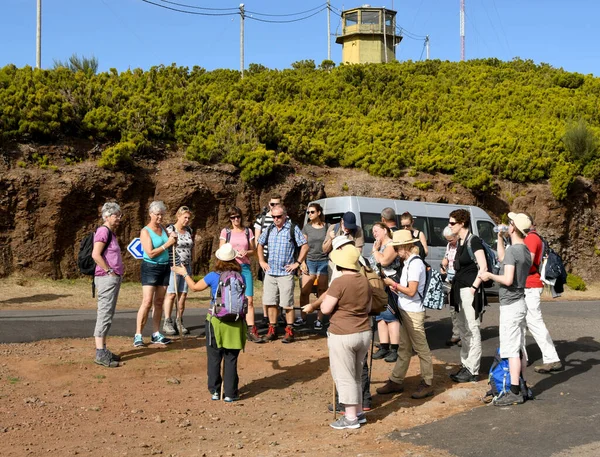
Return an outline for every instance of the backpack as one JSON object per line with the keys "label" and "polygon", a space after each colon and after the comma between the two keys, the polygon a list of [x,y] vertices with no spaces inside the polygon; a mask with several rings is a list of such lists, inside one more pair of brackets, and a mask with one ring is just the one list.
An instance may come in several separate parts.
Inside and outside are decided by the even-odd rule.
{"label": "backpack", "polygon": [[[293,256],[296,260],[299,254],[300,248],[297,243],[295,236],[295,232],[296,224],[290,221],[291,225],[290,226],[290,241],[294,247],[294,251]],[[265,243],[262,248],[267,252],[264,253],[265,261],[268,261],[268,250],[266,249],[268,245],[270,233],[274,226],[274,224],[272,224],[268,227],[267,231]]]}
{"label": "backpack", "polygon": [[[247,239],[248,247],[249,249],[250,247],[250,232],[248,227],[245,227],[245,234]],[[231,229],[227,228],[226,229],[226,243],[229,243],[231,238]]]}
{"label": "backpack", "polygon": [[[510,389],[511,382],[510,377],[509,364],[508,359],[504,359],[500,357],[500,348],[498,348],[495,354],[494,359],[489,371],[488,382],[490,389],[482,400],[487,403],[491,402],[494,398],[498,398],[506,394]],[[519,379],[522,394],[525,401],[534,398],[533,394],[529,388],[525,389],[524,380],[520,374]]]}
{"label": "backpack", "polygon": [[95,274],[96,264],[92,256],[94,241],[94,237],[98,229],[105,227],[108,231],[108,238],[101,253],[102,257],[112,240],[112,231],[105,226],[101,226],[81,239],[77,262],[80,272],[85,275],[94,276]]}
{"label": "backpack", "polygon": [[[548,279],[559,279],[566,281],[567,273],[562,258],[552,249],[544,238],[535,231],[529,232],[536,235],[542,240],[542,250],[541,263],[546,262],[545,271],[545,277]],[[539,273],[540,270],[540,264],[534,265]]]}
{"label": "backpack", "polygon": [[221,273],[215,296],[213,297],[211,313],[214,316],[225,322],[234,322],[239,319],[243,319],[247,311],[247,299],[245,295],[245,286],[243,278],[239,272],[233,271],[229,271]]}
{"label": "backpack", "polygon": [[[422,232],[418,230],[414,230],[411,234],[412,234],[413,238],[420,240],[413,244],[419,248],[419,257],[424,260],[426,256],[425,250],[423,245],[419,237]],[[416,231],[416,236],[415,234]]]}
{"label": "backpack", "polygon": [[[483,248],[487,265],[487,271],[488,271],[495,275],[498,275],[500,270],[500,263],[496,253],[483,239],[479,238]],[[473,236],[474,235],[470,234],[466,241],[466,245],[469,255],[473,262],[477,265],[477,261],[471,246],[471,241]],[[483,287],[488,288],[493,287],[494,283],[491,279],[483,282]]]}
{"label": "backpack", "polygon": [[386,287],[380,276],[371,269],[363,267],[361,271],[368,281],[372,291],[372,305],[370,314],[378,314],[384,311],[388,304],[388,295],[385,289]]}
{"label": "backpack", "polygon": [[[444,306],[444,288],[443,286],[444,282],[439,272],[431,267],[428,263],[421,259],[421,260],[425,266],[426,278],[424,289],[424,294],[422,295],[417,291],[421,299],[421,303],[425,308],[437,310],[441,310]],[[407,265],[407,269],[411,263],[416,257],[412,257]]]}

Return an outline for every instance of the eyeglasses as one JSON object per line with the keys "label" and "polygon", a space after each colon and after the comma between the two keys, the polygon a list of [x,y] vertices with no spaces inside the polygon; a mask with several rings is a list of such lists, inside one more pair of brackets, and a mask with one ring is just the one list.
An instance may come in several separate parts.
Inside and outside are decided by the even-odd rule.
{"label": "eyeglasses", "polygon": [[233,215],[235,216],[230,216],[230,220],[241,219],[241,216],[237,215]]}
{"label": "eyeglasses", "polygon": [[164,215],[164,213],[160,212],[162,213],[151,213],[153,214],[157,217],[163,217]]}
{"label": "eyeglasses", "polygon": [[449,221],[448,225],[450,226],[454,226],[455,225],[459,223],[455,221],[454,222],[450,221]]}
{"label": "eyeglasses", "polygon": [[272,218],[275,219],[281,219],[285,216],[281,215],[272,215]]}
{"label": "eyeglasses", "polygon": [[317,212],[314,210],[309,210],[305,213],[310,214],[314,214]]}
{"label": "eyeglasses", "polygon": [[114,216],[115,218],[120,220],[121,218],[122,220],[123,214],[113,214],[110,216]]}

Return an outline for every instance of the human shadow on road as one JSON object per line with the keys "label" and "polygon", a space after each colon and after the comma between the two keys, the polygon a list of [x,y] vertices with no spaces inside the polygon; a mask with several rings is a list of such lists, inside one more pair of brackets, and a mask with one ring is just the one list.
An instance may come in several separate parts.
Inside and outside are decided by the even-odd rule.
{"label": "human shadow on road", "polygon": [[13,304],[34,303],[52,301],[67,297],[71,297],[71,294],[37,294],[27,297],[16,297],[4,300],[0,300],[0,304]]}
{"label": "human shadow on road", "polygon": [[[563,362],[564,370],[546,375],[543,379],[535,383],[532,389],[536,396],[543,392],[567,381],[590,370],[596,365],[600,364],[600,359],[579,357],[581,358],[569,357],[573,354],[582,353],[593,353],[600,352],[600,343],[590,336],[579,337],[576,341],[556,340],[554,342],[557,352]],[[527,347],[527,352],[530,357],[530,361],[539,359],[541,356],[538,346],[534,343]],[[532,362],[532,370],[534,364]]]}
{"label": "human shadow on road", "polygon": [[145,347],[140,347],[119,353],[122,362],[130,361],[138,358],[151,356],[155,354],[176,351],[180,351],[184,349],[188,350],[195,349],[206,346],[205,337],[187,336],[184,338],[183,345],[179,338],[174,338],[171,343],[166,346],[153,344],[149,344]]}
{"label": "human shadow on road", "polygon": [[319,377],[329,369],[329,357],[325,356],[315,360],[306,359],[299,363],[287,366],[282,366],[278,360],[266,360],[266,362],[271,363],[272,369],[279,372],[275,374],[254,380],[240,388],[240,393],[244,399],[250,398],[256,395],[262,394],[269,390],[277,390],[286,389],[297,383],[303,384],[311,381]]}

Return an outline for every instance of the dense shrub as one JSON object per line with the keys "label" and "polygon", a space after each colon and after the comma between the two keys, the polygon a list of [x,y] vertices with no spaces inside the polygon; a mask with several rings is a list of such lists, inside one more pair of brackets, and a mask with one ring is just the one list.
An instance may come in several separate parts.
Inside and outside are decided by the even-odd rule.
{"label": "dense shrub", "polygon": [[580,276],[568,273],[567,278],[567,285],[570,289],[580,291],[584,291],[588,288],[587,287],[584,281]]}
{"label": "dense shrub", "polygon": [[112,169],[117,169],[131,162],[131,157],[134,152],[136,152],[137,146],[132,142],[122,142],[107,148],[102,153],[101,157],[99,160],[98,164],[101,168]]}

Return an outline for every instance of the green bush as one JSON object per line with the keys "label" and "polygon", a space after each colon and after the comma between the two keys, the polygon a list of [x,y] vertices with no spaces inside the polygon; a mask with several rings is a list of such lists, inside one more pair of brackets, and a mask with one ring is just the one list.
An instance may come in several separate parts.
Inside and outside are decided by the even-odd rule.
{"label": "green bush", "polygon": [[555,166],[552,172],[550,180],[550,186],[551,192],[557,201],[562,201],[567,197],[569,190],[577,175],[578,167],[568,162],[562,162],[555,165]]}
{"label": "green bush", "polygon": [[123,166],[131,163],[131,155],[136,152],[136,145],[132,142],[122,142],[108,148],[103,151],[98,163],[99,167],[114,170],[123,167]]}
{"label": "green bush", "polygon": [[570,289],[580,291],[584,291],[587,289],[586,285],[584,281],[580,276],[573,274],[568,273],[567,278],[567,285]]}
{"label": "green bush", "polygon": [[412,185],[418,189],[425,191],[430,189],[433,188],[433,183],[429,181],[415,181]]}

